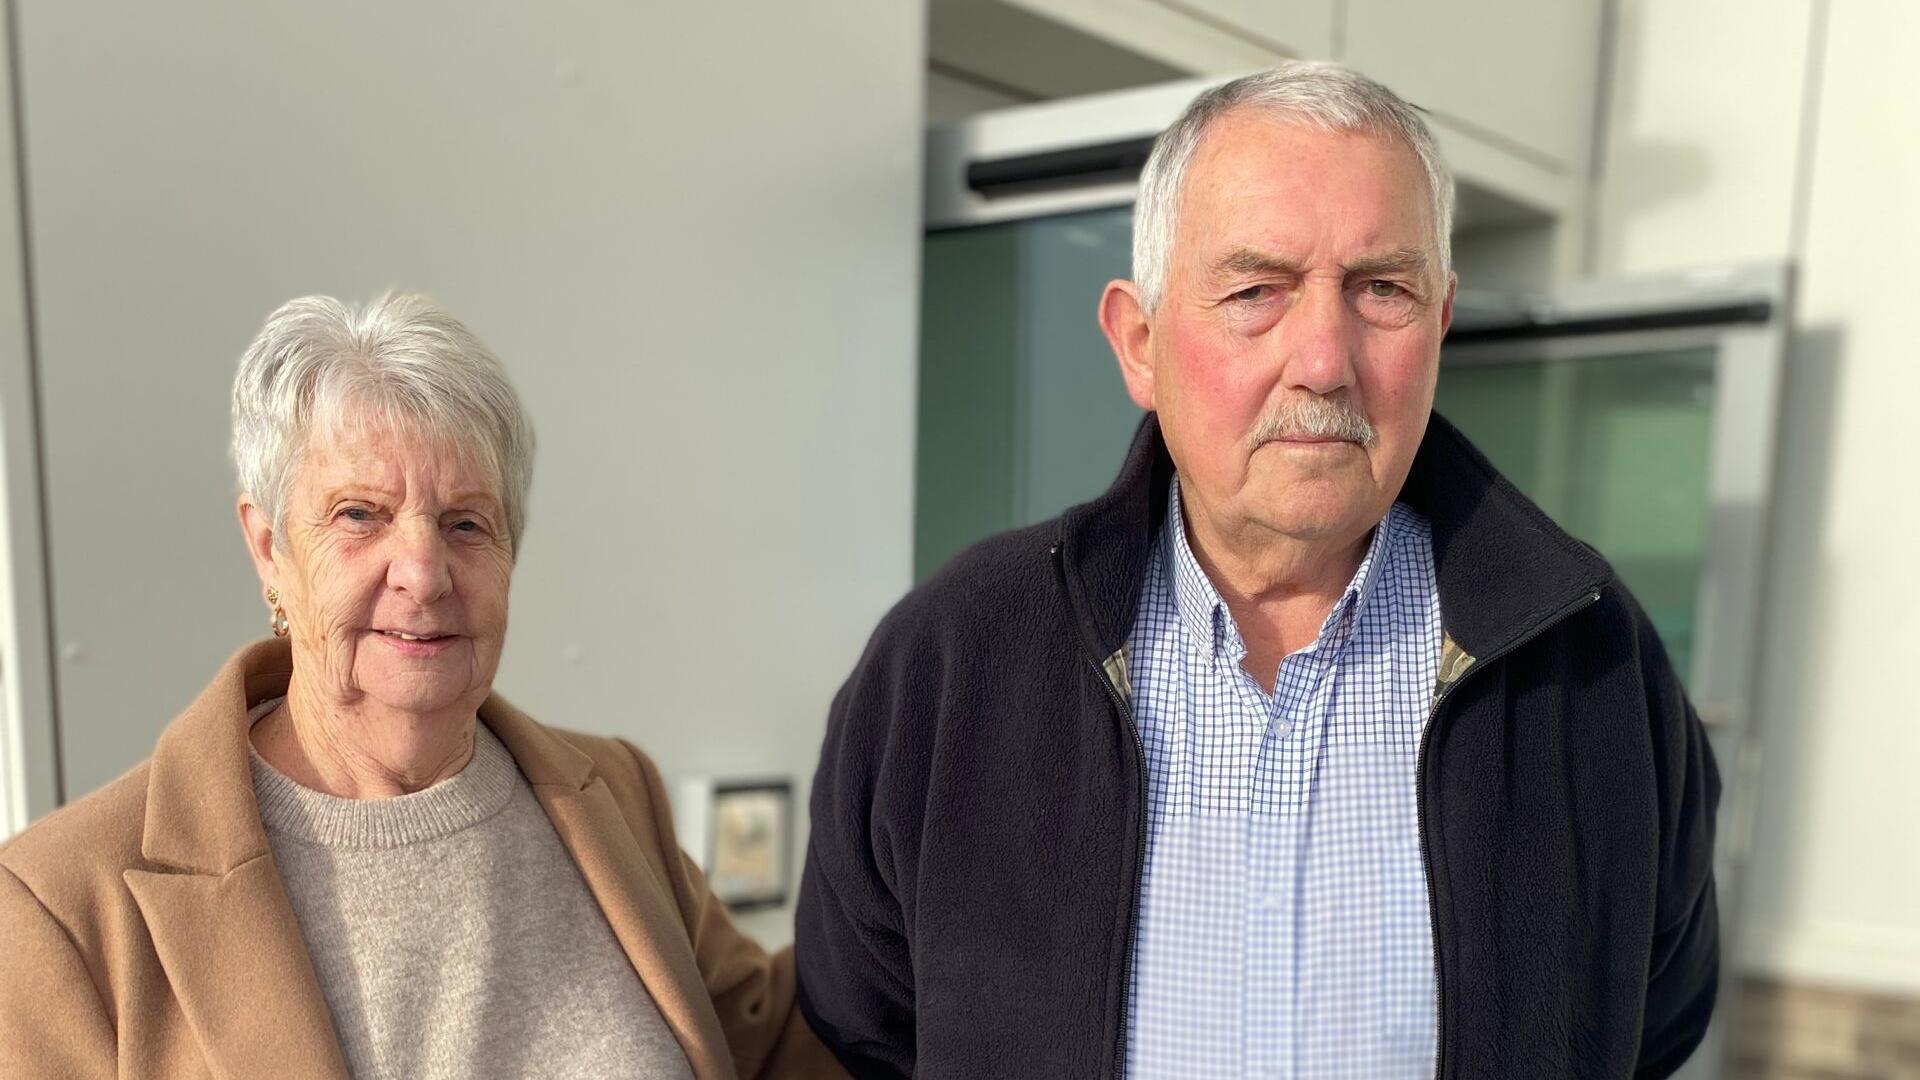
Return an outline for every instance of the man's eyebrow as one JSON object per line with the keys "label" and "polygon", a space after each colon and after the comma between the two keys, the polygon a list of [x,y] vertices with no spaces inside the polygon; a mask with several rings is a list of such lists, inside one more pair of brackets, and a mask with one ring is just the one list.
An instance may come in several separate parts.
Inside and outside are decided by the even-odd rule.
{"label": "man's eyebrow", "polygon": [[1245,247],[1236,247],[1214,262],[1211,268],[1216,277],[1231,277],[1261,275],[1294,275],[1300,273],[1302,268],[1296,261]]}
{"label": "man's eyebrow", "polygon": [[1425,249],[1409,247],[1381,255],[1363,257],[1345,265],[1344,269],[1349,277],[1377,276],[1394,273],[1406,273],[1425,269],[1431,262],[1430,254]]}
{"label": "man's eyebrow", "polygon": [[[1301,264],[1295,260],[1246,247],[1236,247],[1214,262],[1211,268],[1215,277],[1228,278],[1248,276],[1297,275],[1303,272]],[[1342,267],[1347,276],[1372,276],[1419,271],[1431,264],[1431,254],[1423,248],[1408,247],[1378,255],[1364,256]]]}

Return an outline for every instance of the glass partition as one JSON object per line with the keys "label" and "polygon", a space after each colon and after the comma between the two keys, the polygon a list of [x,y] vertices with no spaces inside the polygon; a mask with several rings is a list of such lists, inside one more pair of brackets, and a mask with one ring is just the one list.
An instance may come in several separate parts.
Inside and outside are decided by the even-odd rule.
{"label": "glass partition", "polygon": [[[1711,321],[1673,322],[1659,311],[1665,283],[1649,283],[1648,296],[1617,285],[1605,311],[1678,328],[1653,332],[1591,333],[1538,327],[1540,340],[1486,340],[1485,331],[1459,325],[1444,347],[1435,405],[1558,524],[1606,556],[1649,613],[1683,678],[1715,703],[1738,702],[1745,664],[1730,645],[1705,658],[1715,686],[1698,685],[1701,634],[1708,635],[1717,483],[1722,504],[1733,490],[1731,447],[1756,441],[1743,428],[1765,423],[1766,379],[1729,397],[1718,379],[1768,368],[1750,357],[1728,369],[1725,350],[1760,331]],[[968,544],[1000,531],[1043,520],[1107,488],[1139,419],[1096,321],[1097,300],[1106,281],[1130,274],[1130,207],[1121,206],[929,232],[925,246],[916,508],[915,577],[923,579]],[[1718,562],[1738,578],[1757,565],[1753,552],[1721,553]],[[1721,616],[1720,635],[1748,633]],[[1736,426],[1722,432],[1715,419],[1731,410]]]}
{"label": "glass partition", "polygon": [[1567,531],[1605,554],[1649,615],[1683,678],[1691,669],[1696,617],[1709,536],[1709,471],[1715,399],[1716,349],[1705,346],[1654,352],[1604,353],[1565,359],[1538,357],[1471,362],[1443,361],[1434,408],[1455,423],[1509,479]]}
{"label": "glass partition", "polygon": [[914,574],[922,580],[966,545],[993,533],[1045,519],[1103,492],[1112,481],[1141,415],[1127,395],[1110,348],[1096,325],[1096,305],[1106,281],[1130,276],[1131,209],[1124,207],[929,233],[925,241]]}

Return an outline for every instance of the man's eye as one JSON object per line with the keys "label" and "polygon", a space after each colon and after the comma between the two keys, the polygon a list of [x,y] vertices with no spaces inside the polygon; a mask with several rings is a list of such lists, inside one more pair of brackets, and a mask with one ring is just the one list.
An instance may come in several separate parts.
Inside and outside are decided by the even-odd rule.
{"label": "man's eye", "polygon": [[1368,283],[1367,290],[1375,298],[1390,299],[1397,297],[1403,291],[1397,283],[1384,280],[1375,280]]}
{"label": "man's eye", "polygon": [[1259,284],[1237,291],[1231,295],[1231,299],[1244,302],[1254,302],[1266,298],[1272,287],[1265,284]]}

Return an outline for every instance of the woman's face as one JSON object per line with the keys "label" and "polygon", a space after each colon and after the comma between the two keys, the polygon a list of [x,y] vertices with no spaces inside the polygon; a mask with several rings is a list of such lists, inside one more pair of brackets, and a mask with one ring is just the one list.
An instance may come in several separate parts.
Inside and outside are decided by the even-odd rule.
{"label": "woman's face", "polygon": [[492,472],[442,443],[404,434],[377,432],[316,435],[298,463],[277,543],[263,513],[243,500],[241,514],[264,583],[277,589],[288,619],[296,669],[302,681],[346,708],[371,704],[422,715],[476,709],[491,689],[505,635],[513,554],[506,516]]}

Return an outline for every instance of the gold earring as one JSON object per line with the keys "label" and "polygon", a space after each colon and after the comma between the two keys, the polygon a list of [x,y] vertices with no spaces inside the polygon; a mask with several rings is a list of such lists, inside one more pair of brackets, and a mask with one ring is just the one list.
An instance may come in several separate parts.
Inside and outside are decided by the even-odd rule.
{"label": "gold earring", "polygon": [[283,638],[289,635],[290,623],[283,607],[279,605],[279,595],[277,589],[270,587],[266,591],[266,598],[269,603],[274,605],[272,617],[270,621],[270,629],[275,637]]}

